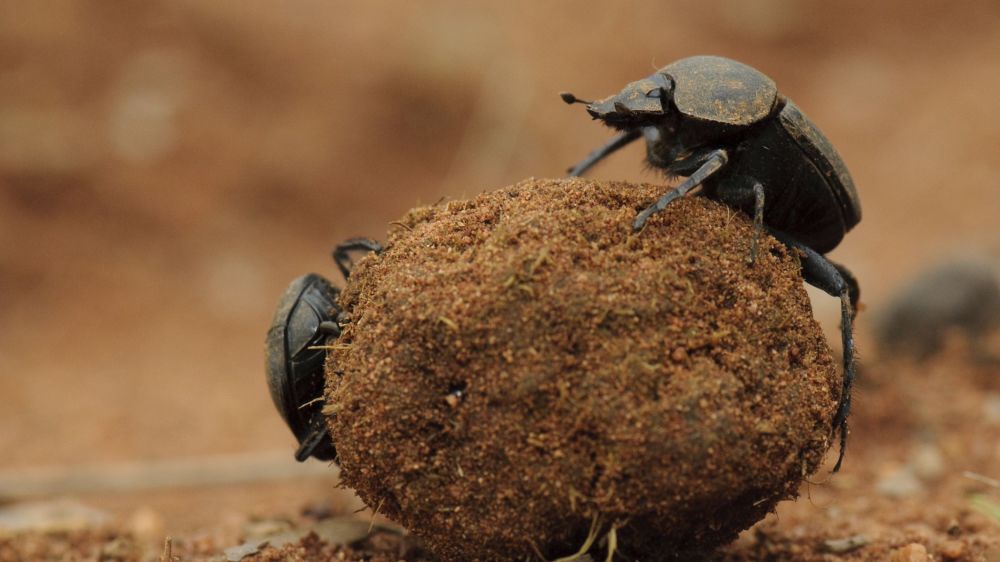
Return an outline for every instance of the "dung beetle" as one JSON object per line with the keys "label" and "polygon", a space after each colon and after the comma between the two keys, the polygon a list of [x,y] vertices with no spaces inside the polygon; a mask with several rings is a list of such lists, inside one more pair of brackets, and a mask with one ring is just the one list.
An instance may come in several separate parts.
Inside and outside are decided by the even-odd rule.
{"label": "dung beetle", "polygon": [[581,100],[569,93],[560,94],[565,103],[585,103],[590,115],[620,132],[568,171],[571,176],[579,176],[605,157],[639,138],[645,139],[647,164],[672,176],[686,176],[685,180],[636,215],[632,228],[640,232],[651,216],[663,210],[671,202],[700,186],[700,194],[753,216],[755,230],[748,262],[755,262],[759,235],[765,228],[782,243],[800,253],[804,280],[840,300],[844,374],[841,396],[832,429],[840,434],[840,454],[833,470],[838,472],[843,460],[855,367],[852,323],[860,293],[856,278],[844,267],[824,258],[861,219],[859,198],[847,168],[829,141],[792,101],[779,94],[773,80],[750,66],[718,56],[694,56],[671,63],[647,77],[629,84],[617,94],[594,102]]}
{"label": "dung beetle", "polygon": [[[327,343],[340,335],[341,312],[337,304],[339,290],[323,277],[312,272],[292,281],[281,298],[267,334],[265,351],[267,381],[272,399],[279,413],[293,432],[300,446],[294,456],[300,463],[311,456],[321,460],[335,460],[336,450],[330,439],[323,410],[325,380],[324,371]],[[346,280],[349,276],[353,263],[350,258],[350,252],[359,250],[379,253],[383,249],[378,242],[365,238],[353,238],[339,245],[333,251],[334,261]]]}

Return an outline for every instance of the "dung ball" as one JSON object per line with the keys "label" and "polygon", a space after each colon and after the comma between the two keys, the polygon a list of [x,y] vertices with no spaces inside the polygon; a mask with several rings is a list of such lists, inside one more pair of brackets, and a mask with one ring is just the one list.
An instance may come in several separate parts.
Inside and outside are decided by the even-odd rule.
{"label": "dung ball", "polygon": [[772,510],[777,502],[795,496],[802,479],[818,468],[828,448],[842,377],[812,313],[796,254],[765,234],[756,263],[748,263],[753,226],[743,214],[701,197],[676,200],[637,234],[630,228],[637,211],[662,194],[662,186],[576,180],[530,180],[471,199],[417,208],[392,227],[384,253],[360,259],[339,299],[348,323],[327,360],[326,411],[343,478],[372,509],[408,527],[442,560],[553,559],[589,551],[642,559],[666,559],[724,544]]}

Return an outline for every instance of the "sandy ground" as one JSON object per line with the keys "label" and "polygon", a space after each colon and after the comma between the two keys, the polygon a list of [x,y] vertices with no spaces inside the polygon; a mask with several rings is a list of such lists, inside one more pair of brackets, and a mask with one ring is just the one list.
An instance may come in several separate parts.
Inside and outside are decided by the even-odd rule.
{"label": "sandy ground", "polygon": [[[829,474],[833,458],[803,486],[799,500],[780,504],[777,510],[713,558],[730,562],[784,560],[825,561],[1000,561],[1000,483],[990,477],[1000,459],[1000,391],[996,367],[970,359],[962,342],[954,342],[940,355],[921,366],[908,361],[867,363],[845,469],[837,475]],[[356,513],[349,497],[332,492],[332,477],[325,485],[285,484],[190,488],[183,492],[129,494],[123,497],[90,496],[73,503],[16,503],[0,511],[0,523],[23,522],[25,532],[0,534],[0,560],[60,560],[70,552],[80,560],[114,559],[131,560],[156,559],[162,555],[164,536],[172,534],[172,553],[186,560],[218,560],[243,544],[249,560],[430,560],[417,543],[383,520],[369,537],[374,522],[370,513]],[[265,540],[276,546],[259,547]]]}
{"label": "sandy ground", "polygon": [[[66,495],[106,513],[119,531],[138,524],[158,553],[164,535],[178,536],[178,549],[209,536],[213,548],[238,544],[247,519],[297,517],[305,505],[327,505],[339,515],[361,507],[349,494],[335,489],[336,473],[300,472],[291,464],[292,438],[273,410],[263,382],[262,339],[277,297],[290,279],[310,269],[334,277],[328,253],[335,242],[352,235],[383,235],[387,224],[415,204],[474,194],[531,176],[555,176],[609,135],[575,108],[563,106],[555,93],[568,89],[583,97],[606,95],[674,59],[699,52],[727,55],[763,69],[820,125],[847,161],[862,196],[864,220],[831,255],[858,274],[865,304],[858,327],[863,369],[849,462],[842,474],[807,489],[812,499],[790,504],[732,548],[745,559],[885,559],[869,554],[919,541],[939,560],[949,539],[985,556],[999,526],[975,506],[1000,501],[991,486],[961,475],[966,470],[997,478],[996,368],[969,364],[960,349],[921,365],[882,355],[872,337],[873,323],[889,298],[925,266],[966,253],[1000,259],[997,231],[1000,123],[991,110],[1000,81],[993,62],[1000,58],[1000,8],[991,1],[947,2],[674,2],[614,9],[600,2],[513,2],[475,10],[462,2],[390,3],[219,1],[55,1],[8,3],[0,11],[0,355],[0,483],[16,483],[19,503],[29,477],[53,475],[34,499]],[[290,467],[240,484],[118,489],[66,477],[193,462],[207,475],[233,457],[273,468],[273,455],[287,453]],[[660,182],[641,165],[642,151],[634,146],[596,170],[595,177]],[[874,544],[845,554],[821,553],[825,540],[864,533]],[[943,463],[936,477],[906,476],[931,443]],[[836,301],[814,294],[814,310],[835,343]],[[887,497],[876,485],[899,474],[908,494]]]}

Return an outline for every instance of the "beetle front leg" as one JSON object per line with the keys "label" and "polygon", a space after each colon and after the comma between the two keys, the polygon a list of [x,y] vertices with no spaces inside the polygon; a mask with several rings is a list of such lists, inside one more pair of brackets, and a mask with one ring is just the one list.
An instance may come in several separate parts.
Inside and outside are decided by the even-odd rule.
{"label": "beetle front leg", "polygon": [[841,299],[841,331],[843,351],[843,365],[844,373],[841,397],[833,422],[834,431],[840,431],[840,453],[832,472],[838,472],[844,458],[848,429],[847,421],[851,405],[851,394],[856,372],[856,362],[853,335],[853,316],[851,298],[851,286],[854,285],[856,294],[857,282],[848,271],[848,282],[838,267],[819,253],[782,232],[770,229],[771,234],[785,245],[802,252],[803,256],[801,260],[802,272],[805,281],[831,295]]}
{"label": "beetle front leg", "polygon": [[373,252],[377,255],[381,253],[383,249],[382,245],[373,239],[367,238],[351,238],[337,245],[332,253],[335,263],[341,272],[345,280],[348,278],[353,267],[353,261],[350,257],[350,252],[355,251],[360,251]]}
{"label": "beetle front leg", "polygon": [[701,184],[723,168],[728,161],[728,152],[724,149],[718,149],[710,152],[701,159],[699,167],[683,182],[675,188],[664,195],[657,201],[639,213],[633,223],[633,230],[638,231],[642,229],[650,216],[663,210],[671,202],[683,196],[688,192]]}
{"label": "beetle front leg", "polygon": [[601,160],[623,147],[643,136],[641,130],[637,128],[632,130],[626,131],[617,135],[607,142],[590,153],[580,162],[568,169],[568,173],[570,177],[575,177],[580,176]]}

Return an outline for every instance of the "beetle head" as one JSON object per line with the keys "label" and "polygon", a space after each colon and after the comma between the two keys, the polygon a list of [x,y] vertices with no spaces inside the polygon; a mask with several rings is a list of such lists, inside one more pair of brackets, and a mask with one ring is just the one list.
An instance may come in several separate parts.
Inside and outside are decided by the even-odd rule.
{"label": "beetle head", "polygon": [[[603,120],[607,125],[621,129],[628,129],[650,125],[662,119],[668,113],[668,102],[672,89],[672,83],[668,77],[660,73],[656,73],[648,77],[628,84],[617,94],[598,101],[588,102],[587,110],[593,118]],[[563,99],[569,101],[565,95]]]}

